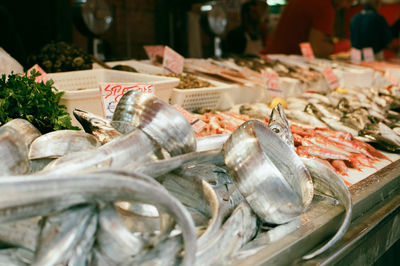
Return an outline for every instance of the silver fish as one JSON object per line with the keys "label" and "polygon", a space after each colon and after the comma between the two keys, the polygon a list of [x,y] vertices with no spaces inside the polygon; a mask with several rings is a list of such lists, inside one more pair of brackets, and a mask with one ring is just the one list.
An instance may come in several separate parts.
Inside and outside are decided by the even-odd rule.
{"label": "silver fish", "polygon": [[233,132],[231,136],[225,144],[222,151],[225,162],[237,187],[253,210],[263,221],[275,224],[279,224],[287,222],[293,219],[302,213],[308,206],[311,202],[313,195],[313,185],[309,172],[293,149],[289,146],[275,133],[261,122],[254,120],[246,122]]}
{"label": "silver fish", "polygon": [[57,214],[47,217],[45,221],[39,237],[39,244],[34,261],[32,265],[56,265],[62,262],[65,258],[69,258],[73,253],[74,248],[81,238],[86,229],[88,224],[91,219],[94,210],[93,206],[83,206],[81,207],[74,207]]}
{"label": "silver fish", "polygon": [[96,240],[99,250],[112,261],[116,264],[118,264],[138,254],[144,247],[147,244],[141,236],[132,234],[125,226],[121,218],[118,213],[112,205],[108,205],[103,209],[101,211],[99,217],[99,227]]}
{"label": "silver fish", "polygon": [[345,209],[346,213],[341,225],[335,235],[326,243],[321,247],[307,255],[303,256],[303,259],[310,259],[324,252],[332,246],[339,240],[341,239],[347,230],[350,225],[351,221],[352,211],[352,200],[351,195],[346,185],[340,177],[331,169],[326,166],[315,160],[310,159],[306,158],[302,158],[302,160],[310,172],[313,179],[315,190],[329,196],[334,196],[342,205]]}
{"label": "silver fish", "polygon": [[[131,90],[124,94],[121,98],[115,110],[111,124],[119,131],[124,134],[138,128],[144,131],[155,142],[173,156],[194,151],[196,150],[196,137],[191,125],[181,113],[170,105],[154,95],[147,93],[138,92]],[[121,123],[121,121],[129,123]]]}
{"label": "silver fish", "polygon": [[21,247],[32,251],[32,252],[36,251],[37,246],[38,242],[38,238],[41,230],[40,223],[40,217],[31,217],[33,218],[26,219],[5,223],[0,223],[0,241],[11,245]]}
{"label": "silver fish", "polygon": [[218,134],[214,135],[197,138],[197,147],[196,151],[198,152],[205,151],[213,150],[222,148],[224,142],[229,138],[230,134]]}
{"label": "silver fish", "polygon": [[314,116],[305,112],[298,110],[286,110],[286,114],[289,119],[303,124],[310,125],[315,127],[319,127],[326,128],[327,126],[326,124]]}
{"label": "silver fish", "polygon": [[352,134],[352,136],[358,136],[358,131],[357,129],[352,127],[352,125],[344,124],[343,122],[337,121],[337,120],[324,117],[322,117],[321,120],[332,129],[338,131],[343,131]]}
{"label": "silver fish", "polygon": [[289,123],[287,119],[282,105],[280,103],[275,107],[273,108],[269,119],[268,126],[271,130],[277,134],[282,140],[292,148],[294,148],[294,143],[290,128]]}
{"label": "silver fish", "polygon": [[8,248],[4,249],[0,249],[0,265],[9,266],[24,266],[31,265],[32,262],[34,257],[34,253],[30,250],[25,249],[21,248]]}
{"label": "silver fish", "polygon": [[82,126],[85,131],[86,132],[94,135],[102,145],[103,145],[113,140],[122,135],[122,134],[112,127],[111,121],[103,118],[92,113],[77,109],[73,109],[73,114],[78,121]]}
{"label": "silver fish", "polygon": [[54,131],[43,135],[35,139],[32,143],[29,152],[29,159],[52,158],[57,158],[73,152],[90,149],[93,149],[100,146],[100,144],[94,136],[90,134],[86,133],[82,131],[70,130],[60,130],[58,131]]}
{"label": "silver fish", "polygon": [[95,234],[97,229],[98,221],[98,215],[94,214],[91,218],[84,233],[83,234],[82,238],[79,242],[75,247],[71,257],[68,262],[68,266],[74,266],[89,265],[91,260],[91,258],[92,252],[91,254],[92,249],[95,239]]}
{"label": "silver fish", "polygon": [[0,127],[0,171],[2,175],[13,175],[24,174],[28,172],[29,168],[28,152],[26,144],[21,136],[16,130],[11,127]]}
{"label": "silver fish", "polygon": [[258,119],[263,119],[269,116],[271,112],[271,108],[269,108],[266,104],[262,103],[253,103],[249,104],[243,104],[241,105],[239,110],[240,114],[244,114],[250,116],[251,118]]}
{"label": "silver fish", "polygon": [[7,126],[11,127],[17,131],[22,137],[27,147],[29,148],[31,144],[35,139],[41,135],[40,131],[32,124],[28,121],[24,119],[18,118],[16,118],[12,120],[3,125],[3,126]]}
{"label": "silver fish", "polygon": [[235,253],[256,234],[257,228],[256,217],[247,203],[241,202],[221,228],[209,242],[204,249],[199,249],[196,255],[195,265],[212,265],[223,260],[229,256]]}
{"label": "silver fish", "polygon": [[152,178],[137,173],[134,177],[128,178],[117,174],[94,172],[82,175],[72,176],[60,175],[56,177],[46,176],[29,176],[5,177],[0,179],[0,221],[12,220],[23,217],[29,217],[46,214],[70,204],[75,205],[81,203],[102,201],[106,202],[129,201],[139,201],[155,205],[162,209],[174,218],[182,231],[185,251],[182,265],[193,265],[196,251],[196,235],[193,222],[189,214],[177,199],[173,198],[166,190],[158,187],[154,187]]}
{"label": "silver fish", "polygon": [[174,171],[177,174],[186,178],[197,178],[202,179],[214,187],[217,187],[233,183],[233,181],[230,175],[227,170],[221,167],[211,163],[199,163],[201,164],[189,165],[183,168],[178,169]]}

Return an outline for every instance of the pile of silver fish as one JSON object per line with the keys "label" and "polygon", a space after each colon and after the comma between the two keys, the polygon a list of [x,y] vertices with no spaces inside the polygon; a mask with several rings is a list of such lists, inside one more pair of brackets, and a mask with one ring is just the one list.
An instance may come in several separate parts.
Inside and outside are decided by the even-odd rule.
{"label": "pile of silver fish", "polygon": [[337,198],[345,210],[345,216],[336,234],[325,244],[302,259],[310,259],[324,252],[343,236],[351,221],[352,205],[350,193],[340,177],[328,167],[310,159],[301,159],[296,155],[288,122],[280,105],[273,109],[268,126],[256,120],[246,122],[230,135],[197,142],[191,126],[179,111],[153,95],[130,91],[121,98],[111,121],[81,110],[75,110],[74,114],[85,131],[60,130],[43,135],[28,122],[21,119],[14,120],[0,127],[0,170],[3,175],[0,179],[0,241],[4,244],[0,250],[0,265],[229,265],[242,260],[272,241],[268,231],[279,229],[287,235],[297,227],[292,226],[311,204],[314,193]]}

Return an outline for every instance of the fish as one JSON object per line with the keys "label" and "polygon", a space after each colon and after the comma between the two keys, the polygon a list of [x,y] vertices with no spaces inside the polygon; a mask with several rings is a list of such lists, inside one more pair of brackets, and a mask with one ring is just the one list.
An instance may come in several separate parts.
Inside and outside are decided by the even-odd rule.
{"label": "fish", "polygon": [[316,127],[324,128],[328,126],[323,122],[317,118],[313,115],[307,113],[303,111],[297,110],[286,110],[285,112],[288,118],[293,121]]}
{"label": "fish", "polygon": [[95,240],[95,234],[97,230],[98,222],[98,216],[96,212],[91,218],[81,239],[76,245],[70,258],[68,261],[68,266],[73,266],[90,265],[92,254],[92,250]]}
{"label": "fish", "polygon": [[41,136],[41,132],[32,124],[28,121],[24,119],[20,118],[16,118],[12,120],[3,125],[3,126],[7,126],[11,127],[17,131],[20,134],[24,141],[28,149],[33,141],[40,136]]}
{"label": "fish", "polygon": [[148,244],[140,235],[131,233],[124,224],[123,221],[116,210],[112,205],[109,204],[101,210],[99,216],[99,228],[96,235],[96,241],[98,249],[111,261],[116,264],[119,264],[136,255]]}
{"label": "fish", "polygon": [[232,184],[233,182],[232,178],[229,173],[226,169],[216,165],[212,163],[200,163],[198,164],[189,165],[183,168],[179,168],[173,172],[177,174],[188,179],[193,178],[197,178],[201,179],[205,181],[214,187],[223,186],[227,184]]}
{"label": "fish", "polygon": [[90,149],[94,149],[100,146],[100,144],[96,138],[92,135],[82,131],[70,130],[59,130],[57,131],[49,132],[37,138],[33,141],[29,150],[29,159],[54,158],[58,158],[63,156],[69,153]]}
{"label": "fish", "polygon": [[24,174],[28,172],[30,167],[29,163],[28,154],[28,150],[25,142],[21,136],[16,130],[9,126],[5,127],[0,127],[0,173],[3,175],[15,175]]}
{"label": "fish", "polygon": [[359,131],[355,128],[354,129],[353,125],[345,124],[343,122],[337,121],[337,120],[324,117],[320,119],[330,128],[337,131],[343,131],[349,133],[353,136],[357,136],[359,135]]}
{"label": "fish", "polygon": [[380,121],[378,124],[367,124],[365,128],[360,131],[360,135],[369,139],[373,145],[384,150],[396,153],[400,153],[399,139],[400,137],[389,127]]}
{"label": "fish", "polygon": [[241,202],[235,209],[220,229],[203,249],[199,249],[196,254],[195,265],[213,265],[218,262],[224,261],[229,256],[235,253],[257,233],[257,220],[256,216],[252,211],[250,207],[246,202]]}
{"label": "fish", "polygon": [[287,119],[282,105],[280,103],[275,107],[273,108],[270,117],[268,124],[268,127],[282,139],[289,147],[294,148],[294,143],[292,134],[290,128],[289,123]]}
{"label": "fish", "polygon": [[29,250],[33,252],[36,251],[38,243],[38,238],[40,233],[41,227],[40,225],[41,217],[36,216],[31,218],[4,223],[0,223],[0,242],[8,244],[14,246],[23,248]]}
{"label": "fish", "polygon": [[184,243],[184,257],[182,261],[182,265],[193,265],[196,251],[196,243],[197,239],[194,224],[189,214],[178,200],[173,197],[164,189],[153,186],[155,181],[151,178],[145,175],[137,173],[132,174],[130,178],[116,174],[108,173],[103,175],[101,171],[93,171],[78,175],[59,175],[55,178],[47,175],[2,177],[0,180],[0,222],[11,221],[13,220],[47,214],[74,205],[101,201],[106,202],[131,201],[138,201],[155,205],[163,210],[174,218],[182,231]]}
{"label": "fish", "polygon": [[73,115],[82,126],[85,132],[92,134],[97,138],[101,145],[103,145],[121,136],[122,134],[114,128],[112,126],[110,120],[101,117],[92,113],[78,109],[73,109]]}
{"label": "fish", "polygon": [[352,212],[352,198],[350,193],[346,185],[340,176],[337,175],[333,170],[326,166],[315,160],[306,158],[302,158],[302,160],[306,166],[310,173],[313,180],[315,190],[323,194],[324,195],[331,196],[337,199],[342,206],[344,207],[345,211],[345,215],[341,224],[338,230],[332,238],[322,246],[308,254],[305,255],[301,258],[308,260],[313,258],[321,254],[327,250],[343,237],[349,227],[351,222]]}
{"label": "fish", "polygon": [[215,134],[217,135],[213,135],[202,137],[197,138],[197,146],[196,150],[197,152],[213,150],[222,148],[224,142],[229,138],[230,134]]}
{"label": "fish", "polygon": [[34,252],[30,250],[22,248],[15,247],[12,247],[8,248],[0,249],[0,265],[11,266],[24,266],[31,265],[34,257]]}
{"label": "fish", "polygon": [[301,214],[311,202],[313,193],[313,187],[310,175],[294,150],[288,145],[275,133],[262,122],[255,120],[251,120],[246,122],[233,132],[231,136],[224,145],[222,152],[227,167],[237,187],[258,217],[265,222],[273,224],[281,224],[287,222]]}
{"label": "fish", "polygon": [[94,207],[90,205],[85,205],[83,206],[76,206],[56,214],[46,217],[39,236],[38,245],[34,260],[32,265],[56,265],[63,262],[64,259],[72,255],[74,247],[75,247],[82,237],[92,216],[94,211]]}
{"label": "fish", "polygon": [[243,104],[240,106],[239,113],[242,114],[248,115],[250,117],[256,119],[263,119],[270,116],[272,109],[267,106],[266,104],[262,103],[253,103],[249,104]]}

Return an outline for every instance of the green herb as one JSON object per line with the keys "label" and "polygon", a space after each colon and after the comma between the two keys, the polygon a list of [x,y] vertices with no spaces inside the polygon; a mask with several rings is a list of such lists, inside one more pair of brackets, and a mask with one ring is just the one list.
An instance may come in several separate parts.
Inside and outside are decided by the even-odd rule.
{"label": "green herb", "polygon": [[45,84],[42,80],[40,83],[35,82],[35,78],[41,74],[32,69],[30,78],[26,74],[22,75],[14,74],[9,74],[8,79],[4,73],[0,80],[0,122],[3,124],[15,118],[22,118],[28,120],[44,134],[51,131],[65,129],[74,129],[79,130],[79,128],[71,125],[71,118],[64,105],[58,104],[64,92],[58,92],[56,88],[52,86],[53,81],[49,80]]}

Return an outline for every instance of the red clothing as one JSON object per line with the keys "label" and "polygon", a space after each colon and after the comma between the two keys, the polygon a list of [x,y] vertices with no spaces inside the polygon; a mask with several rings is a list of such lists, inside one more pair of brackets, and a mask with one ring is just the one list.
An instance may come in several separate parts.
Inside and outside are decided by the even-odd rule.
{"label": "red clothing", "polygon": [[332,5],[332,0],[291,0],[285,8],[282,14],[275,32],[269,47],[268,47],[262,51],[268,53],[300,54],[299,42],[308,42],[308,39],[311,28],[321,31],[331,36],[333,30],[335,17],[335,11]]}

